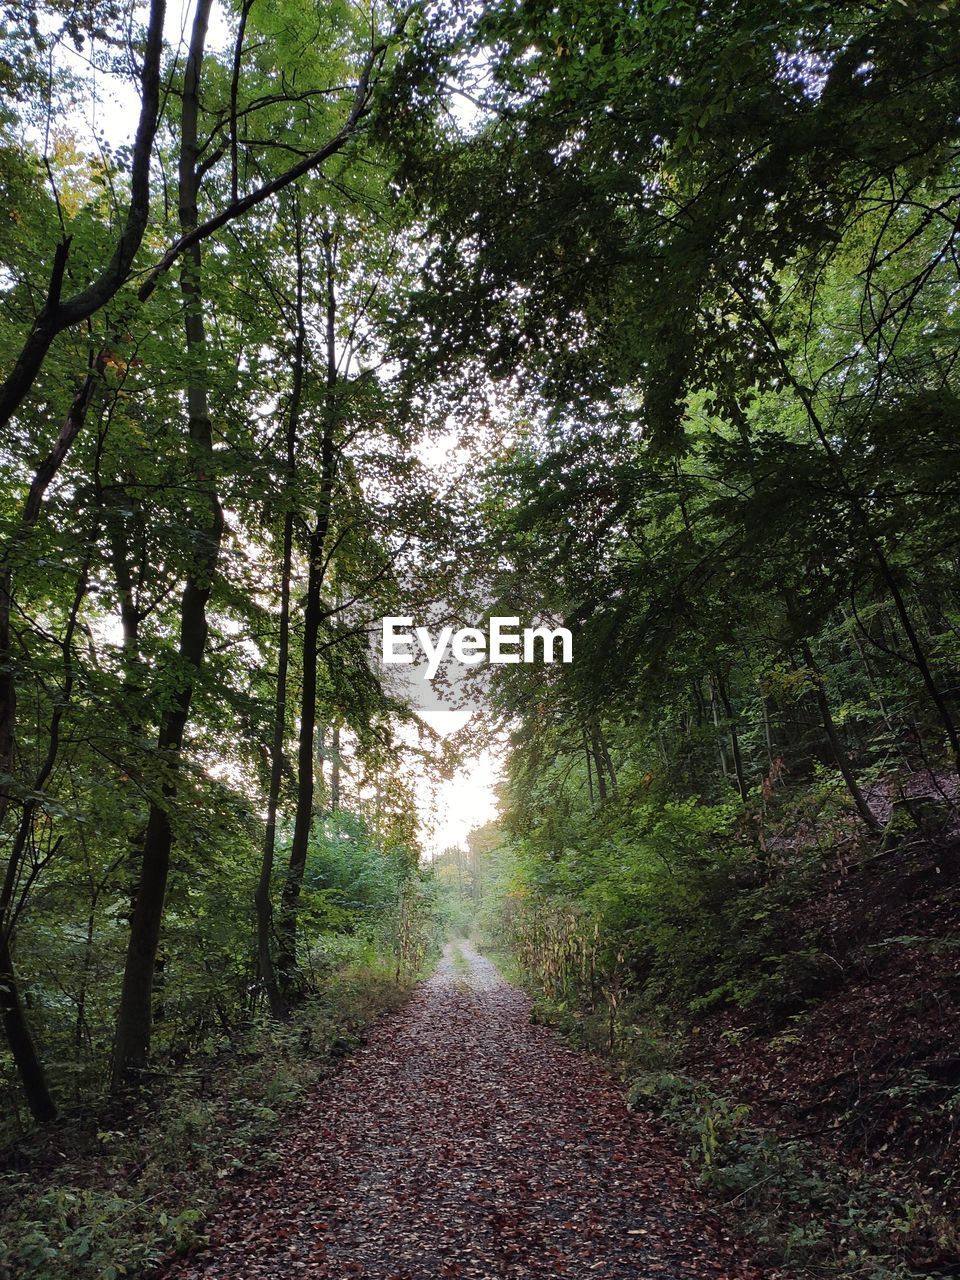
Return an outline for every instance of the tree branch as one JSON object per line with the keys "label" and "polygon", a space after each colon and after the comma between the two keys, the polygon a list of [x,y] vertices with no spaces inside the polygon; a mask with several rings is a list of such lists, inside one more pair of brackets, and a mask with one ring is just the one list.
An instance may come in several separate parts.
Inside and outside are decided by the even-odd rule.
{"label": "tree branch", "polygon": [[367,59],[358,81],[351,110],[344,124],[332,139],[282,174],[228,205],[217,214],[179,238],[151,270],[138,292],[141,301],[146,301],[155,289],[160,277],[173,266],[183,252],[193,247],[317,167],[344,147],[370,108],[370,82],[373,71],[382,60],[387,47],[384,41],[374,46]]}

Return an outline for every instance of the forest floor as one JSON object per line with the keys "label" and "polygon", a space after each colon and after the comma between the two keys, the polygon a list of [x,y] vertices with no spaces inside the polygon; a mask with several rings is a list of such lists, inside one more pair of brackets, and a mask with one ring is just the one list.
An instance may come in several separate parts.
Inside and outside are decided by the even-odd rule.
{"label": "forest floor", "polygon": [[675,1148],[650,1120],[626,1109],[620,1084],[594,1056],[568,1047],[554,1031],[531,1022],[529,1001],[466,943],[448,946],[436,972],[399,1011],[377,1023],[365,1045],[305,1101],[294,1127],[277,1142],[280,1158],[273,1170],[243,1176],[208,1223],[206,1248],[168,1266],[164,1280],[231,1280],[303,1276],[316,1280],[345,1280],[356,1275],[388,1280],[443,1280],[448,1277],[592,1276],[614,1280],[758,1280],[761,1275],[706,1205]]}
{"label": "forest floor", "polygon": [[[793,913],[784,947],[806,948],[820,960],[816,985],[798,1007],[775,1018],[752,1016],[748,1010],[722,1010],[700,1022],[670,1068],[708,1085],[727,1101],[727,1115],[746,1107],[748,1122],[731,1129],[725,1159],[763,1190],[768,1200],[759,1206],[768,1233],[783,1241],[792,1230],[817,1258],[833,1232],[838,1253],[850,1245],[854,1227],[866,1252],[886,1253],[919,1275],[960,1276],[960,1219],[956,1192],[960,1181],[960,1058],[956,1038],[960,1019],[960,841],[952,831],[938,842],[918,840],[823,873],[808,901]],[[743,1203],[735,1176],[727,1189]],[[868,1274],[886,1275],[878,1265]]]}

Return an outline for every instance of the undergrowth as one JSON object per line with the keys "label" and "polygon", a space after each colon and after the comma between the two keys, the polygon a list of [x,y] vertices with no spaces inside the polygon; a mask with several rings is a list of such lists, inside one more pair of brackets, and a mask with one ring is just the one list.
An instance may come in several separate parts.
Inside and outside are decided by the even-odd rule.
{"label": "undergrowth", "polygon": [[736,1210],[752,1238],[762,1247],[761,1260],[786,1265],[794,1276],[838,1276],[846,1280],[900,1280],[937,1273],[911,1265],[918,1252],[931,1246],[944,1251],[957,1246],[957,1228],[946,1206],[937,1206],[929,1189],[919,1184],[893,1189],[886,1181],[857,1167],[829,1159],[820,1147],[799,1138],[783,1138],[751,1122],[750,1108],[717,1093],[702,1082],[671,1071],[649,1071],[635,1076],[628,1092],[629,1102],[655,1111],[690,1140],[689,1157],[699,1169],[700,1181]]}
{"label": "undergrowth", "polygon": [[187,1249],[202,1236],[203,1223],[226,1186],[248,1169],[280,1161],[279,1141],[287,1117],[302,1095],[334,1070],[338,1062],[362,1041],[366,1025],[402,1000],[406,990],[385,968],[358,966],[328,975],[286,1024],[261,1018],[230,1036],[211,1041],[204,1053],[157,1081],[133,1114],[103,1111],[73,1117],[26,1140],[9,1152],[0,1179],[0,1280],[112,1280],[149,1274],[170,1251]]}
{"label": "undergrowth", "polygon": [[[920,1181],[894,1187],[875,1173],[830,1158],[820,1146],[800,1138],[779,1136],[754,1121],[749,1108],[681,1070],[687,1023],[635,1019],[638,1009],[626,1007],[618,1021],[612,1055],[608,1017],[561,999],[547,999],[500,951],[491,953],[498,965],[505,964],[532,996],[532,1020],[551,1026],[578,1047],[612,1056],[627,1086],[628,1105],[651,1111],[681,1136],[701,1184],[736,1214],[743,1230],[759,1245],[759,1261],[784,1268],[798,1280],[833,1277],[837,1280],[910,1280],[958,1274],[953,1269],[939,1270],[935,1258],[958,1251],[960,1230],[949,1201]],[[960,1090],[953,1103],[954,1123],[960,1115]],[[931,1264],[918,1266],[918,1258],[927,1255]]]}

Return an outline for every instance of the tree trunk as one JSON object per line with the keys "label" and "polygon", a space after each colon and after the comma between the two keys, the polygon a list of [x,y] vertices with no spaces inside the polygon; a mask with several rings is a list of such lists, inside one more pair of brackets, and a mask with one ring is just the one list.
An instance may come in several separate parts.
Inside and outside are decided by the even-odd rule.
{"label": "tree trunk", "polygon": [[[147,1064],[150,1045],[153,987],[172,843],[170,808],[176,797],[179,759],[192,701],[194,683],[202,667],[208,629],[206,610],[223,534],[223,512],[212,476],[216,465],[208,405],[205,366],[206,342],[200,278],[201,256],[198,244],[183,256],[180,281],[184,312],[184,327],[190,377],[186,390],[190,440],[197,462],[196,489],[202,495],[209,522],[204,529],[199,510],[195,522],[202,535],[203,549],[189,569],[181,603],[178,666],[190,673],[176,690],[170,710],[164,716],[158,740],[159,754],[167,759],[170,775],[161,802],[152,803],[144,838],[140,877],[132,917],[117,1023],[111,1087],[116,1091],[134,1083]],[[198,87],[211,0],[198,0],[184,78],[180,167],[179,216],[184,233],[197,224]]]}
{"label": "tree trunk", "polygon": [[856,807],[866,826],[873,834],[878,835],[882,830],[880,823],[870,809],[856,778],[851,762],[839,736],[825,692],[823,675],[813,656],[807,640],[802,640],[801,650],[805,664],[813,673],[815,694],[825,731],[837,764]]}
{"label": "tree trunk", "polygon": [[341,759],[340,755],[341,741],[341,732],[339,723],[335,723],[332,731],[331,746],[331,781],[330,804],[331,813],[335,813],[340,809],[341,793]]}
{"label": "tree trunk", "polygon": [[47,1122],[56,1118],[57,1110],[47,1084],[45,1073],[32,1036],[18,988],[10,948],[9,939],[4,931],[0,929],[0,1007],[5,1033],[23,1088],[25,1097],[32,1116],[39,1122]]}
{"label": "tree trunk", "polygon": [[606,803],[608,791],[601,744],[598,718],[595,714],[590,720],[590,731],[591,749],[594,761],[597,791],[600,804]]}
{"label": "tree trunk", "polygon": [[280,628],[275,710],[274,736],[272,746],[267,819],[263,845],[260,874],[255,892],[258,964],[272,1016],[278,1019],[285,1016],[286,1008],[278,981],[271,948],[273,913],[271,890],[276,839],[277,818],[283,770],[283,753],[286,719],[286,691],[289,660],[289,631],[293,517],[292,511],[287,511],[284,517]]}
{"label": "tree trunk", "polygon": [[313,817],[314,774],[314,741],[317,703],[317,661],[326,520],[315,529],[309,538],[309,554],[307,596],[304,614],[302,691],[299,728],[297,804],[288,870],[282,894],[277,969],[282,990],[288,995],[291,991],[297,963],[296,948],[297,916]]}
{"label": "tree trunk", "polygon": [[736,719],[725,684],[718,672],[715,677],[717,690],[727,719],[730,742],[736,781],[739,794],[742,801],[746,801],[748,793],[736,725]]}
{"label": "tree trunk", "polygon": [[960,776],[960,736],[946,703],[939,690],[914,626],[898,583],[890,565],[878,544],[874,542],[873,547],[881,572],[890,594],[896,611],[911,649],[924,686],[935,707],[950,745],[954,769]]}
{"label": "tree trunk", "polygon": [[698,729],[702,728],[705,723],[707,718],[705,705],[702,692],[700,677],[697,677],[692,686],[694,697],[694,704],[696,708],[696,724]]}
{"label": "tree trunk", "polygon": [[317,703],[317,669],[321,617],[321,592],[326,565],[324,555],[330,522],[332,495],[336,467],[334,394],[337,381],[336,328],[336,302],[332,237],[328,230],[322,234],[326,272],[326,399],[321,447],[321,498],[317,519],[308,541],[308,576],[303,632],[302,657],[303,668],[299,734],[297,803],[289,864],[281,900],[277,970],[282,992],[288,995],[292,989],[297,967],[297,918],[313,816],[314,774],[314,749]]}
{"label": "tree trunk", "polygon": [[717,693],[715,679],[711,676],[709,681],[710,695],[710,706],[713,724],[716,732],[716,743],[719,766],[724,779],[728,778],[729,774],[723,740],[720,730],[720,722],[717,707]]}
{"label": "tree trunk", "polygon": [[772,735],[768,700],[766,695],[761,688],[759,692],[764,732],[764,738],[766,750],[768,766],[773,767],[774,756]]}
{"label": "tree trunk", "polygon": [[613,794],[616,795],[618,791],[618,784],[615,769],[609,751],[608,746],[601,727],[598,722],[598,738],[602,759],[607,771],[610,783],[610,787]]}
{"label": "tree trunk", "polygon": [[289,658],[290,608],[294,516],[292,488],[296,464],[296,447],[302,397],[306,341],[306,331],[303,306],[304,272],[300,218],[297,210],[295,240],[297,267],[296,296],[296,332],[292,388],[287,422],[286,451],[287,502],[284,514],[277,674],[267,820],[264,838],[260,874],[255,894],[258,963],[272,1017],[279,1019],[286,1015],[286,1005],[280,988],[271,948],[273,909],[271,894],[280,788],[282,782]]}

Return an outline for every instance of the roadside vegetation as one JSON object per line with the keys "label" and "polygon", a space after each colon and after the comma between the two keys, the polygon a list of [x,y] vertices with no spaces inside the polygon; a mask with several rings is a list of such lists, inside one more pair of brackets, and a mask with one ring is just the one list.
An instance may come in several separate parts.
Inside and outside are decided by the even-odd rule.
{"label": "roadside vegetation", "polygon": [[916,837],[891,850],[854,853],[839,831],[831,848],[823,824],[815,847],[798,844],[790,860],[758,877],[754,848],[728,829],[722,845],[691,832],[686,855],[674,829],[668,871],[655,848],[611,839],[619,854],[608,878],[599,876],[597,846],[605,847],[619,820],[610,805],[596,829],[595,857],[577,859],[576,891],[521,840],[499,832],[499,848],[482,859],[483,902],[474,924],[480,943],[508,977],[521,983],[533,998],[532,1016],[614,1062],[630,1105],[658,1116],[678,1138],[701,1179],[760,1247],[757,1261],[793,1275],[889,1280],[950,1274],[958,1252],[958,1085],[954,1039],[960,972],[956,859],[951,844]]}
{"label": "roadside vegetation", "polygon": [[291,1019],[280,1024],[264,1017],[216,1033],[184,1063],[158,1074],[149,1097],[133,1108],[100,1108],[68,1114],[53,1130],[42,1130],[7,1151],[0,1177],[0,1277],[6,1280],[108,1280],[152,1273],[171,1253],[189,1251],[205,1238],[208,1216],[240,1177],[278,1165],[285,1136],[296,1128],[298,1111],[308,1093],[328,1077],[362,1040],[369,1022],[399,1005],[409,990],[409,978],[397,982],[394,966],[360,950],[351,962],[325,970]]}

